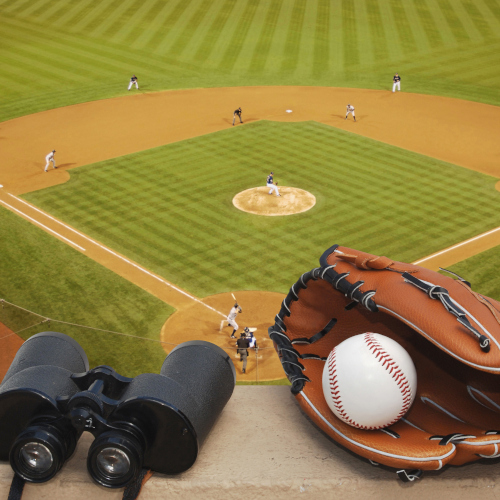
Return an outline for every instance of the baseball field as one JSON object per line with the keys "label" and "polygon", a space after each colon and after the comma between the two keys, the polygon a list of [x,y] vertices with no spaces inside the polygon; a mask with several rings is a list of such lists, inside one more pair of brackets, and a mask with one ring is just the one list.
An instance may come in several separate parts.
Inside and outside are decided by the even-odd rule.
{"label": "baseball field", "polygon": [[[167,352],[184,340],[201,339],[216,343],[233,355],[239,383],[287,383],[267,332],[286,292],[301,274],[317,266],[320,254],[335,243],[435,269],[445,267],[468,279],[476,291],[500,300],[499,266],[500,96],[500,2],[496,0],[120,0],[0,0],[1,68],[0,143],[0,376],[22,341],[41,331],[54,330],[72,335],[86,350],[91,366],[107,363],[126,376],[158,371]],[[242,308],[237,324],[255,328],[259,351],[251,352],[247,373],[242,374],[225,318],[234,303],[232,293]],[[264,187],[268,173],[272,170],[283,196],[269,197]],[[44,172],[46,154],[55,149],[56,168]],[[357,122],[344,118],[347,103],[355,105]],[[394,73],[401,75],[401,92],[391,92]],[[241,106],[243,123],[232,126],[233,111]],[[133,74],[138,76],[139,89],[126,90]],[[298,192],[312,200],[305,209]]]}

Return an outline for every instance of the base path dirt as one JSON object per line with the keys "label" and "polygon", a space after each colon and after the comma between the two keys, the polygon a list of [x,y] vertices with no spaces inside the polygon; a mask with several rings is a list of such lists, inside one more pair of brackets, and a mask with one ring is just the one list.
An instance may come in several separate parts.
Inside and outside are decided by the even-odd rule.
{"label": "base path dirt", "polygon": [[[500,107],[435,96],[371,90],[315,87],[239,87],[232,88],[198,89],[152,93],[138,92],[124,97],[69,106],[27,116],[1,123],[2,157],[0,168],[0,205],[11,210],[100,263],[177,308],[177,312],[169,319],[162,332],[162,341],[178,343],[193,337],[210,339],[227,349],[232,349],[228,329],[218,332],[220,322],[232,304],[222,295],[201,299],[193,296],[73,229],[15,196],[65,182],[69,179],[68,169],[231,128],[233,110],[241,105],[245,124],[260,120],[291,122],[312,120],[500,178]],[[266,349],[250,360],[248,376],[260,380],[282,377],[281,367],[273,349],[265,345],[267,334],[264,322],[269,323],[278,311],[282,296],[255,291],[245,292],[245,311],[255,310],[254,317],[249,313],[242,318],[241,326],[258,326],[258,336]],[[496,243],[498,232],[490,237],[474,241],[474,246],[459,245],[451,252],[434,256],[431,263],[422,261],[423,266],[435,268],[446,255],[446,266],[457,261]],[[56,150],[57,169],[44,173],[45,156],[52,149]],[[355,105],[357,121],[345,120],[345,106],[349,102]]]}

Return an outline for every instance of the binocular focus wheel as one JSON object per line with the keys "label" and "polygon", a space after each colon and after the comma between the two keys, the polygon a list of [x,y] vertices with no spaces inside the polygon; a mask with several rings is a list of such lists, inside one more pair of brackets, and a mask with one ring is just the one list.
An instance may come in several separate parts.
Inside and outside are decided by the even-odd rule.
{"label": "binocular focus wheel", "polygon": [[125,486],[142,470],[143,458],[143,452],[142,445],[132,435],[115,431],[110,431],[102,434],[95,439],[89,450],[87,460],[87,468],[92,478],[98,483],[106,487],[113,488],[120,488]]}

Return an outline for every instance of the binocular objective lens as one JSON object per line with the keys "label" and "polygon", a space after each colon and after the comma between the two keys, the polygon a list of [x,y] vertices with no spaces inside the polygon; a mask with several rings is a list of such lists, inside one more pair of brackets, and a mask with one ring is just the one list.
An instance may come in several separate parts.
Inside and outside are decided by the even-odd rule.
{"label": "binocular objective lens", "polygon": [[30,442],[21,447],[19,453],[21,462],[26,468],[38,474],[42,474],[48,471],[51,467],[53,463],[53,457],[51,451],[43,444],[36,442]]}
{"label": "binocular objective lens", "polygon": [[127,454],[118,448],[109,447],[101,450],[97,456],[96,461],[98,467],[105,476],[118,478],[126,475],[130,468],[130,460]]}

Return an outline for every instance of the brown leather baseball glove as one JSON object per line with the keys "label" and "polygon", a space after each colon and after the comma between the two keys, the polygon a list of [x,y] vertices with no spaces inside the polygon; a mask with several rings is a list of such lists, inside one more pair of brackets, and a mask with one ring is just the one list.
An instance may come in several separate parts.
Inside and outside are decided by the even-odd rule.
{"label": "brown leather baseball glove", "polygon": [[[302,275],[291,288],[269,332],[288,378],[292,384],[292,392],[307,415],[325,432],[340,444],[374,463],[394,468],[402,480],[410,481],[420,477],[422,470],[437,470],[446,465],[459,465],[485,458],[500,457],[500,303],[472,291],[469,283],[456,275],[452,278],[427,269],[335,245],[326,251],[320,259],[320,267]],[[417,387],[415,401],[404,417],[389,427],[379,430],[364,430],[353,427],[337,418],[326,403],[322,387],[322,373],[326,359],[333,348],[347,338],[366,332],[375,332],[389,337],[401,344],[411,356],[417,370]]]}

